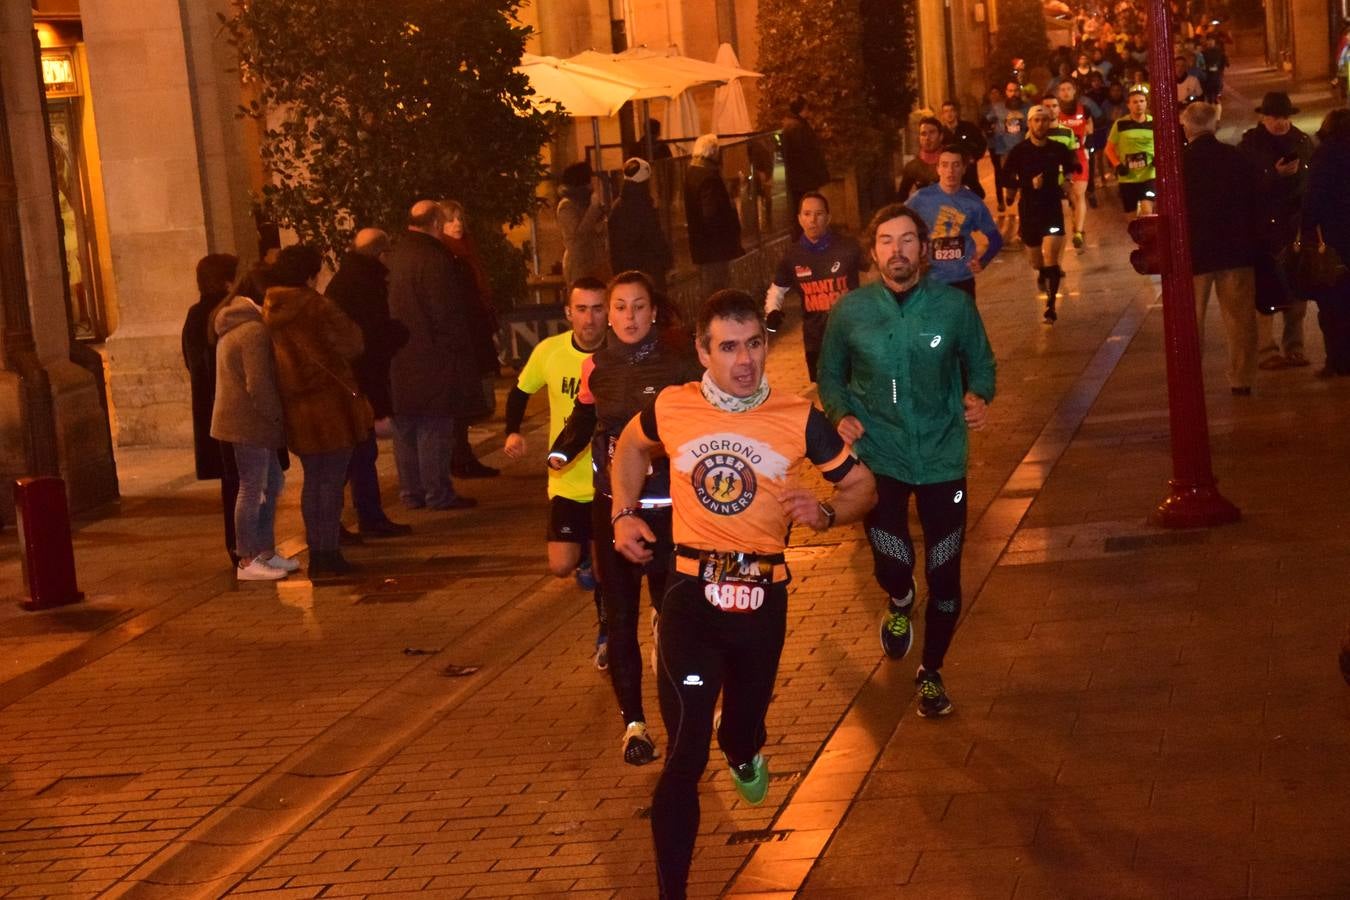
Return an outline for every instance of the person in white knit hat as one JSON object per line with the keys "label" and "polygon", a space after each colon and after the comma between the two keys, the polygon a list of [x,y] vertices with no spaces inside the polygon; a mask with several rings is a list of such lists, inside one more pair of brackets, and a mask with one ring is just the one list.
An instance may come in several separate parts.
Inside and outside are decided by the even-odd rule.
{"label": "person in white knit hat", "polygon": [[634,157],[627,160],[623,168],[624,180],[620,195],[613,206],[608,222],[611,269],[615,272],[638,270],[649,276],[658,291],[665,291],[666,275],[673,265],[673,256],[668,239],[661,229],[657,209],[650,193],[652,168],[646,160]]}
{"label": "person in white knit hat", "polygon": [[699,267],[701,296],[706,297],[718,290],[730,287],[730,261],[742,255],[739,218],[721,175],[719,162],[720,150],[716,134],[704,134],[695,141],[692,158],[685,177],[684,196],[691,260]]}

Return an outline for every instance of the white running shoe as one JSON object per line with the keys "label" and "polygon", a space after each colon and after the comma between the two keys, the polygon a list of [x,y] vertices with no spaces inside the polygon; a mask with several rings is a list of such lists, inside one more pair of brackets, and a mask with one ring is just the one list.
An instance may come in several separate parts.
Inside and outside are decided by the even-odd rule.
{"label": "white running shoe", "polygon": [[283,571],[289,573],[298,571],[301,565],[299,561],[293,558],[289,558],[283,557],[279,554],[273,553],[269,558],[260,558],[263,564]]}
{"label": "white running shoe", "polygon": [[246,564],[242,560],[235,570],[236,580],[241,581],[273,581],[286,578],[288,571],[274,567],[258,559],[254,559]]}
{"label": "white running shoe", "polygon": [[622,743],[624,760],[630,765],[639,766],[649,764],[657,758],[659,754],[645,724],[638,721],[628,723]]}

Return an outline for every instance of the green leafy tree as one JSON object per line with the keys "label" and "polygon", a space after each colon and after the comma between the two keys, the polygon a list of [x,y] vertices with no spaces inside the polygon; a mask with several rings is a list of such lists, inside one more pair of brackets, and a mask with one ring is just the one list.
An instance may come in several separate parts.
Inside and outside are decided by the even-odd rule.
{"label": "green leafy tree", "polygon": [[991,62],[995,80],[1011,75],[1013,59],[1023,59],[1028,70],[1034,67],[1045,65],[1049,59],[1050,47],[1043,8],[1041,0],[1001,0],[998,7],[998,30]]}
{"label": "green leafy tree", "polygon": [[859,202],[865,215],[889,201],[894,189],[892,162],[898,136],[917,100],[916,55],[916,0],[859,0],[859,11],[862,24],[862,41],[861,50],[869,102],[881,129],[882,155],[876,163],[859,172]]}
{"label": "green leafy tree", "polygon": [[793,0],[761,0],[759,16],[760,70],[765,74],[760,93],[760,127],[777,128],[793,99],[800,94],[808,99],[810,120],[820,136],[833,172],[855,169],[863,217],[887,199],[893,188],[889,163],[898,133],[916,100],[915,0],[814,0],[809,4]]}
{"label": "green leafy tree", "polygon": [[[861,49],[868,92],[871,107],[896,127],[905,122],[917,99],[916,60],[916,0],[860,0],[859,9],[863,29]],[[894,126],[887,133],[894,134]]]}
{"label": "green leafy tree", "polygon": [[264,213],[332,256],[346,247],[356,227],[377,226],[399,230],[414,199],[455,198],[465,205],[499,298],[523,295],[524,262],[500,233],[503,223],[518,223],[534,206],[536,185],[545,172],[539,152],[555,124],[554,114],[534,110],[526,77],[515,72],[530,30],[515,17],[521,0],[236,0],[232,17],[222,17],[239,54],[241,77],[254,96],[242,112],[260,122],[262,162],[267,183],[259,197]]}
{"label": "green leafy tree", "polygon": [[863,58],[863,23],[859,13],[859,0],[760,0],[758,16],[759,68],[764,76],[760,86],[759,120],[762,129],[778,128],[795,96],[805,96],[809,105],[808,116],[824,147],[832,171],[841,172],[851,167],[868,165],[880,158],[884,144],[882,123],[877,120]]}

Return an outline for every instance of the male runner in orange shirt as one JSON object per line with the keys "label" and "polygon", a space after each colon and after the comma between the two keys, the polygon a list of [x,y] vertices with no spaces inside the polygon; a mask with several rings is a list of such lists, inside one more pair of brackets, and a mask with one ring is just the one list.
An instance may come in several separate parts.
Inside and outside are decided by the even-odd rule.
{"label": "male runner in orange shirt", "polygon": [[[658,694],[669,743],[665,765],[655,790],[651,814],[661,894],[667,900],[683,898],[699,820],[698,783],[707,763],[716,702],[721,693],[723,714],[716,732],[736,789],[752,805],[764,801],[769,773],[760,752],[766,740],[764,724],[785,636],[788,572],[783,553],[793,523],[820,530],[861,519],[876,501],[873,475],[853,457],[825,415],[808,401],[787,392],[772,392],[764,376],[767,342],[762,310],[749,294],[724,289],[706,300],[698,320],[698,353],[706,370],[702,381],[664,388],[653,404],[628,423],[621,436],[611,466],[615,548],[634,563],[647,561],[655,536],[636,512],[642,483],[654,455],[669,457],[676,567],[663,600],[659,638]],[[836,488],[828,504],[800,486],[793,475],[803,459],[810,459]]]}

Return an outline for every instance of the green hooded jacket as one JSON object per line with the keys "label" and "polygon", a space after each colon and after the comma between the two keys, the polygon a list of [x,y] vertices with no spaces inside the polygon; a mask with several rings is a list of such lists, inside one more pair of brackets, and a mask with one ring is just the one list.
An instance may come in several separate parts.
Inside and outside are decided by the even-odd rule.
{"label": "green hooded jacket", "polygon": [[857,416],[866,431],[854,448],[860,459],[876,473],[910,484],[929,484],[961,479],[966,473],[969,446],[962,399],[967,390],[991,402],[995,392],[995,360],[975,302],[966,293],[925,277],[900,300],[878,281],[845,294],[831,311],[818,364],[819,395],[827,415],[836,423],[846,415]]}

